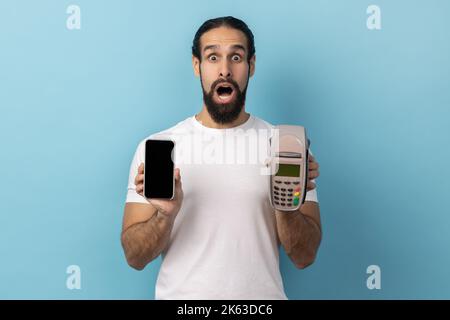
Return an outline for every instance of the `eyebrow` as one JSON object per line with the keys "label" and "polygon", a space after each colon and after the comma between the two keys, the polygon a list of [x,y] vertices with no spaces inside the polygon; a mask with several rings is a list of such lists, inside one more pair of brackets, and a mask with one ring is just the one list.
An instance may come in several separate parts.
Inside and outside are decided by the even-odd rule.
{"label": "eyebrow", "polygon": [[[239,44],[235,44],[230,47],[233,49],[239,49],[244,51],[245,53],[245,49],[246,50],[244,46]],[[221,46],[215,45],[207,45],[209,46],[205,46],[205,48],[203,50],[204,52],[211,49],[216,49],[220,47]]]}

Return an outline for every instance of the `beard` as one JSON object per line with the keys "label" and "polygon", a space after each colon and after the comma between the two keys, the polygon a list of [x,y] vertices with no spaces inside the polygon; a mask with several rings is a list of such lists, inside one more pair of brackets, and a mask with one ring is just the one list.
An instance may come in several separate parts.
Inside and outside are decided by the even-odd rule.
{"label": "beard", "polygon": [[[231,123],[238,118],[239,115],[245,104],[246,94],[247,88],[248,86],[249,74],[247,78],[247,83],[243,91],[241,91],[237,82],[232,79],[225,80],[221,79],[214,81],[209,92],[206,92],[203,86],[203,83],[201,73],[200,74],[200,78],[202,86],[203,95],[203,99],[206,106],[208,112],[213,120],[217,123],[222,124],[226,124]],[[215,101],[214,96],[218,94],[216,90],[221,84],[225,83],[229,85],[233,88],[233,96],[231,100],[225,103],[220,103]]]}

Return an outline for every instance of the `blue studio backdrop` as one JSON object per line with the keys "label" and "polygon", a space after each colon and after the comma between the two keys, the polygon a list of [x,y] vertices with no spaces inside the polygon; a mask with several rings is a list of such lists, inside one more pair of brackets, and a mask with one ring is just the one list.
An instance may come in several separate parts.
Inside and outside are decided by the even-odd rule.
{"label": "blue studio backdrop", "polygon": [[[160,257],[139,273],[127,265],[120,243],[120,234],[130,162],[138,142],[150,134],[167,128],[199,111],[202,103],[199,79],[194,76],[191,63],[191,44],[195,31],[206,19],[227,15],[243,19],[256,35],[256,74],[249,82],[246,111],[275,124],[303,124],[308,130],[312,149],[321,167],[317,186],[323,225],[323,239],[316,261],[307,269],[298,271],[283,251],[280,263],[287,295],[291,299],[383,299],[450,298],[450,206],[448,194],[450,190],[449,150],[450,140],[450,2],[445,0],[419,1],[354,0],[240,1],[113,1],[1,0],[0,5],[0,228],[0,299],[153,299]],[[367,286],[368,267],[374,265],[381,270],[381,288],[371,289]],[[69,289],[70,266],[78,266],[81,273],[81,289]],[[380,28],[368,28],[371,4],[379,8]],[[78,9],[79,25],[69,20]]]}

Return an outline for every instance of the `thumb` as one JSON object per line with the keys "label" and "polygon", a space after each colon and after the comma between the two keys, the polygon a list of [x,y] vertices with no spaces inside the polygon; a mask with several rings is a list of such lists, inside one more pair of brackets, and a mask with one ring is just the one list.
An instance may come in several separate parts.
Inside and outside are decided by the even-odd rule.
{"label": "thumb", "polygon": [[174,175],[176,182],[180,182],[181,181],[181,177],[180,170],[179,168],[175,168],[174,171]]}
{"label": "thumb", "polygon": [[175,183],[175,190],[176,198],[181,199],[182,199],[183,195],[181,179],[180,169],[178,168],[177,167],[174,171]]}

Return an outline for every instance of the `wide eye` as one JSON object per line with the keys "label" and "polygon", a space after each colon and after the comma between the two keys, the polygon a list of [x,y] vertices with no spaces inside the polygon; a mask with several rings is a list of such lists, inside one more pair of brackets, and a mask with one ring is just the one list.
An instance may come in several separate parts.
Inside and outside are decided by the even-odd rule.
{"label": "wide eye", "polygon": [[217,61],[217,56],[213,54],[214,55],[211,55],[207,58],[211,61]]}
{"label": "wide eye", "polygon": [[241,59],[242,58],[238,55],[236,54],[232,56],[232,60],[236,62],[240,61]]}

